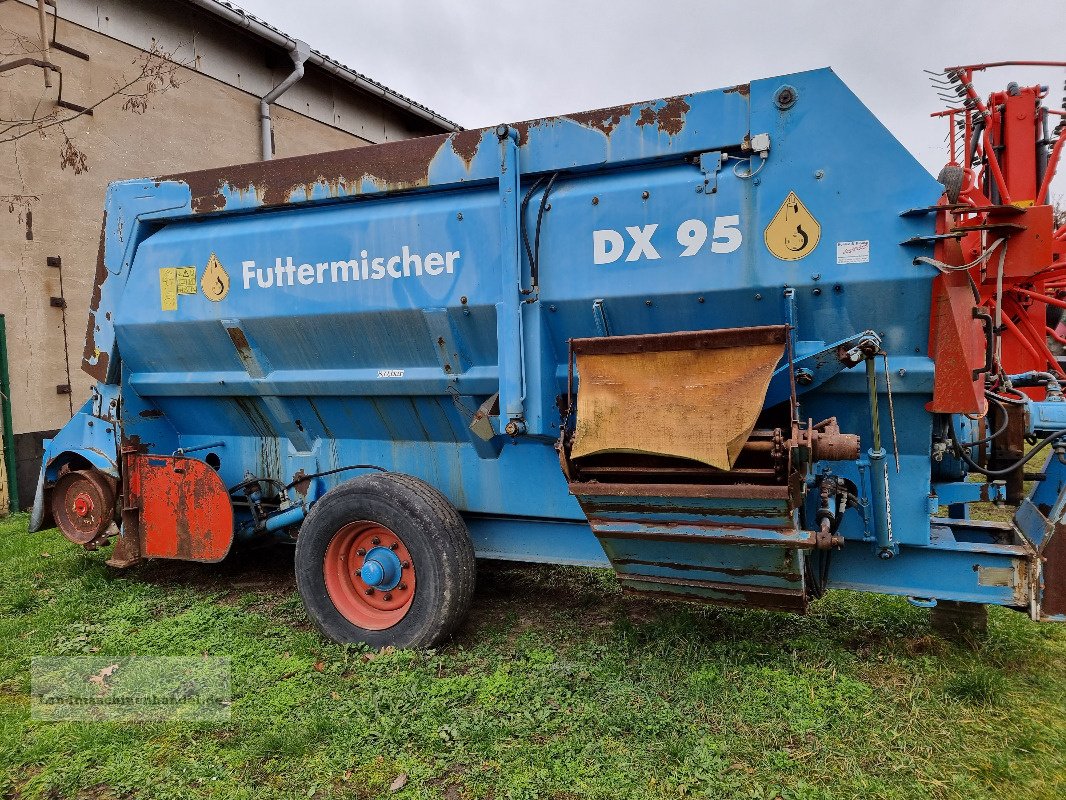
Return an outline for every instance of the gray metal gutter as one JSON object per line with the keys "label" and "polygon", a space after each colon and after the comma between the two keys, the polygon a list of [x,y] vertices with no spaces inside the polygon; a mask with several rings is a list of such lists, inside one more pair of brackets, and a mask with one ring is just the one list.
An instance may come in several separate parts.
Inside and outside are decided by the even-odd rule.
{"label": "gray metal gutter", "polygon": [[261,143],[262,160],[271,160],[273,156],[273,147],[272,124],[270,106],[286,91],[303,77],[305,69],[304,65],[310,54],[310,46],[300,40],[295,40],[295,46],[290,52],[294,65],[294,70],[281,83],[260,99]]}
{"label": "gray metal gutter", "polygon": [[[457,131],[463,129],[459,125],[339,63],[311,49],[305,63],[309,63],[323,70],[337,78],[370,94],[381,98],[386,102],[446,130]],[[290,53],[295,53],[302,42],[253,17],[242,10],[221,0],[185,0],[205,11],[284,49]]]}

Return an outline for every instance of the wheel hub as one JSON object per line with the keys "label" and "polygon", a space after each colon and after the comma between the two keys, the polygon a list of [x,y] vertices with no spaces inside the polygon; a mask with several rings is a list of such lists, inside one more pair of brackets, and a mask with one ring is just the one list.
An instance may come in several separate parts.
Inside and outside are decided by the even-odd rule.
{"label": "wheel hub", "polygon": [[383,630],[394,626],[407,614],[414,596],[416,581],[415,571],[411,556],[403,542],[392,530],[375,522],[360,521],[347,524],[337,531],[327,548],[323,564],[325,583],[330,599],[343,616],[355,625],[367,630]]}
{"label": "wheel hub", "polygon": [[390,548],[378,546],[368,552],[359,571],[360,579],[368,586],[380,591],[387,591],[395,588],[399,583],[402,570],[401,561]]}
{"label": "wheel hub", "polygon": [[94,506],[91,496],[84,492],[81,492],[74,498],[73,509],[78,516],[83,518],[91,516]]}

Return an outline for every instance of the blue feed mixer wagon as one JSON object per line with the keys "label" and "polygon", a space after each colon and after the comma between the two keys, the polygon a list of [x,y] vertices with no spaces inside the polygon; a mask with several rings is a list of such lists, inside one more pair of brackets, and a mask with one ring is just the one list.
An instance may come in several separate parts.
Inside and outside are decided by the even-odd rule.
{"label": "blue feed mixer wagon", "polygon": [[[941,250],[952,200],[831,70],[815,70],[718,90],[480,130],[110,185],[83,364],[96,381],[91,398],[46,447],[32,521],[36,529],[57,525],[69,539],[92,550],[106,546],[116,568],[160,558],[216,562],[246,541],[269,536],[295,543],[298,586],[312,620],[331,639],[403,646],[431,646],[453,631],[471,602],[477,558],[611,567],[625,589],[646,595],[799,612],[829,587],[904,595],[922,604],[996,604],[1051,621],[1066,616],[1064,507],[1066,404],[1050,370],[1018,376],[993,355],[1003,328],[987,322],[962,268]],[[971,521],[966,504],[991,500],[1019,505],[1012,523]],[[1025,438],[1040,440],[1039,460],[1023,460]],[[1011,490],[1018,477],[1037,481],[1031,495]]]}

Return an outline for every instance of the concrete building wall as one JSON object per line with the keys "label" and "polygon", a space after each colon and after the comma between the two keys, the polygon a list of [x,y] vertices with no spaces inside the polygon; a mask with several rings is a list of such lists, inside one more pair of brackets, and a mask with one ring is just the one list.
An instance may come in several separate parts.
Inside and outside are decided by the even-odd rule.
{"label": "concrete building wall", "polygon": [[[6,317],[21,506],[32,503],[42,439],[64,424],[88,396],[91,380],[80,368],[88,305],[93,282],[106,185],[115,180],[186,171],[259,160],[259,96],[291,70],[270,48],[178,3],[88,2],[60,0],[61,13],[83,12],[85,26],[60,18],[57,40],[90,55],[89,62],[54,50],[51,59],[62,68],[64,98],[80,105],[92,104],[132,72],[143,51],[104,34],[118,25],[143,29],[144,38],[157,38],[165,48],[190,38],[195,44],[191,67],[178,70],[179,86],[154,97],[143,115],[123,110],[117,98],[64,125],[63,130],[87,156],[88,171],[81,174],[60,167],[63,132],[53,127],[45,139],[35,133],[12,143],[0,138],[0,313]],[[273,109],[277,157],[325,151],[429,131],[425,122],[385,109],[383,101],[352,91],[343,96],[332,77],[310,73],[286,97],[288,105]],[[27,66],[0,73],[0,121],[54,110],[58,86],[46,90],[41,69]],[[39,40],[37,9],[18,0],[0,3],[0,53]],[[230,71],[250,92],[204,74],[196,66],[215,60],[215,71]],[[148,18],[146,9],[156,9],[164,18]],[[49,257],[61,259],[61,268],[47,265]],[[66,309],[54,305],[50,298],[64,298]],[[57,386],[70,385],[70,394],[57,393]],[[342,114],[346,130],[333,125]]]}
{"label": "concrete building wall", "polygon": [[[156,45],[184,60],[192,61],[197,72],[258,96],[266,94],[292,71],[292,60],[278,49],[264,48],[261,40],[219,22],[215,17],[180,0],[145,2],[141,0],[58,0],[60,19],[58,41],[64,41],[65,20],[144,50]],[[414,117],[380,98],[354,91],[350,84],[310,67],[303,80],[279,98],[277,105],[375,143],[440,132],[427,121]],[[35,8],[36,0],[17,0]]]}

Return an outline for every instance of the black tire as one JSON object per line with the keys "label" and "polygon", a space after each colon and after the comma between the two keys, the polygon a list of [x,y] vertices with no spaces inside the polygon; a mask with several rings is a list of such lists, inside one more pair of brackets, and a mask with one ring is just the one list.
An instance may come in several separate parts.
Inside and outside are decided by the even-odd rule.
{"label": "black tire", "polygon": [[[474,550],[466,525],[454,506],[435,488],[412,476],[396,473],[375,473],[354,478],[336,486],[315,503],[302,525],[297,540],[295,566],[297,585],[309,616],[323,634],[338,643],[364,643],[377,647],[421,648],[434,646],[452,634],[467,613],[473,593],[476,571]],[[411,605],[402,619],[390,628],[372,631],[355,625],[338,610],[325,587],[324,558],[332,538],[347,524],[365,519],[393,530],[409,550],[417,580]]]}

